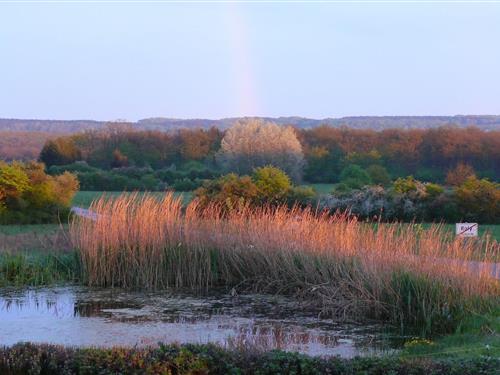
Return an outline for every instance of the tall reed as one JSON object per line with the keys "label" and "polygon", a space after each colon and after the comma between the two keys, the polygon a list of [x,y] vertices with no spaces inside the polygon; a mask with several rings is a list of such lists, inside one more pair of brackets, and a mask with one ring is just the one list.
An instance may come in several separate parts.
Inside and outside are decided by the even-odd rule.
{"label": "tall reed", "polygon": [[89,207],[100,215],[96,221],[76,217],[70,228],[71,238],[80,253],[85,281],[90,286],[117,286],[129,288],[157,288],[174,287],[207,288],[218,286],[254,291],[295,294],[320,304],[326,312],[344,317],[363,316],[389,320],[402,326],[417,326],[428,333],[438,330],[451,330],[462,315],[470,311],[478,311],[498,302],[500,285],[486,269],[472,270],[467,260],[491,261],[498,258],[500,248],[498,243],[487,238],[476,241],[454,238],[438,224],[421,232],[416,225],[368,225],[341,213],[330,215],[309,209],[278,207],[248,208],[226,214],[216,205],[202,208],[195,199],[183,211],[181,199],[167,193],[162,200],[148,196],[126,195],[113,199],[100,198]]}

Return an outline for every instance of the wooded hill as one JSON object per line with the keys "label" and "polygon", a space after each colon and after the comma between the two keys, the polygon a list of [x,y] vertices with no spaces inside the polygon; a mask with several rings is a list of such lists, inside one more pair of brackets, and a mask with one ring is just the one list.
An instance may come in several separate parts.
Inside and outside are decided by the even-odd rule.
{"label": "wooded hill", "polygon": [[[500,130],[500,115],[459,115],[457,116],[367,116],[318,119],[312,119],[301,117],[261,117],[266,121],[270,121],[282,125],[291,125],[303,129],[326,125],[337,127],[344,126],[357,129],[369,129],[380,130],[392,128],[412,129],[417,128],[426,129],[449,125],[460,127],[476,126],[483,130]],[[32,131],[66,133],[75,133],[90,129],[98,129],[106,126],[110,122],[106,121],[80,120],[44,120],[22,119],[0,119],[0,131]],[[225,118],[217,120],[207,119],[178,119],[157,117],[139,120],[130,124],[140,130],[157,130],[166,131],[187,128],[204,128],[217,127],[223,129],[230,127],[233,123],[242,118]]]}

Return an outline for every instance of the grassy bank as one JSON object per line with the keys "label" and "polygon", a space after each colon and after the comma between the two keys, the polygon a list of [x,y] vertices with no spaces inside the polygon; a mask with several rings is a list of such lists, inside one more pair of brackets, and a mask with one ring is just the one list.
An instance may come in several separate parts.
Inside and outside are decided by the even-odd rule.
{"label": "grassy bank", "polygon": [[382,358],[359,358],[349,359],[331,358],[327,359],[277,351],[268,352],[242,351],[227,350],[213,345],[170,345],[147,349],[89,349],[30,344],[26,343],[9,348],[0,348],[0,373],[7,375],[20,374],[177,374],[298,374],[306,375],[321,374],[371,375],[370,374],[455,375],[497,374],[500,367],[500,359],[486,356],[462,360],[448,359],[431,360],[418,358],[406,359],[390,357]]}
{"label": "grassy bank", "polygon": [[401,353],[401,358],[414,358],[418,357],[425,358],[476,358],[479,356],[487,356],[500,358],[500,309],[497,308],[484,315],[472,315],[464,319],[453,334],[448,335],[432,340],[421,339],[417,338],[406,342]]}
{"label": "grassy bank", "polygon": [[79,281],[81,276],[80,269],[80,264],[78,256],[75,252],[43,252],[39,251],[31,252],[23,252],[14,253],[6,252],[0,252],[0,287],[10,286],[24,286],[28,285],[33,286],[45,285],[57,283],[70,283]]}
{"label": "grassy bank", "polygon": [[475,274],[465,264],[451,263],[444,266],[435,258],[450,258],[491,260],[496,258],[500,249],[497,243],[468,241],[447,236],[440,227],[432,227],[422,232],[409,225],[371,227],[344,216],[317,215],[309,210],[260,208],[234,212],[223,218],[219,207],[214,206],[202,209],[193,201],[183,211],[181,199],[167,194],[162,201],[151,197],[126,195],[115,199],[98,201],[91,208],[102,216],[96,222],[78,218],[71,227],[71,235],[81,254],[84,282],[93,286],[115,286],[141,288],[187,287],[207,289],[214,286],[223,286],[240,290],[291,294],[314,301],[322,306],[327,313],[339,316],[361,316],[390,321],[403,329],[416,328],[422,333],[453,332],[463,318],[473,312],[484,313],[497,305],[500,285],[486,273]]}

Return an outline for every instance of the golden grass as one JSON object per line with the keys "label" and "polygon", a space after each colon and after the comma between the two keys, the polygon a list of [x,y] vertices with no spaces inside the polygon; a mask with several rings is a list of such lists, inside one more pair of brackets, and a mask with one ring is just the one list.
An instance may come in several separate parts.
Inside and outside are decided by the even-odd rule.
{"label": "golden grass", "polygon": [[162,200],[146,196],[126,195],[110,200],[100,198],[89,207],[101,216],[95,221],[76,218],[70,228],[71,237],[80,254],[86,283],[93,286],[115,286],[137,288],[156,288],[175,287],[206,288],[217,286],[268,292],[291,293],[302,296],[322,305],[328,312],[350,316],[363,312],[365,316],[388,319],[401,324],[429,325],[430,330],[453,312],[454,316],[477,305],[477,300],[497,303],[500,289],[498,281],[493,279],[488,271],[472,271],[466,262],[446,262],[441,258],[478,259],[486,262],[498,258],[499,244],[486,237],[476,241],[454,238],[438,225],[419,232],[412,225],[368,226],[342,214],[329,215],[309,209],[278,207],[249,208],[223,215],[221,208],[215,205],[202,208],[195,199],[183,211],[181,199],[167,193]]}

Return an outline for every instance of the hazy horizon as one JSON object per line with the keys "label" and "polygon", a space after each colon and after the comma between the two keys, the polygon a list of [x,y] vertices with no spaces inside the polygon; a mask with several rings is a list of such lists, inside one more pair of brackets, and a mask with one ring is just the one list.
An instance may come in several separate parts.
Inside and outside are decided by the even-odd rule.
{"label": "hazy horizon", "polygon": [[155,117],[186,119],[217,119],[246,116],[277,117],[293,116],[318,119],[358,116],[439,116],[500,114],[500,50],[497,46],[500,35],[500,4],[365,4],[277,4],[221,4],[57,3],[0,3],[0,44],[3,54],[0,64],[0,118],[63,120],[136,120]]}
{"label": "hazy horizon", "polygon": [[139,121],[156,119],[175,120],[185,121],[194,120],[204,120],[213,121],[244,118],[272,118],[276,119],[281,118],[299,118],[316,121],[329,120],[336,120],[344,118],[395,118],[399,117],[404,118],[419,118],[434,117],[438,118],[455,117],[486,117],[490,116],[495,117],[500,117],[500,114],[452,114],[448,115],[444,114],[445,115],[350,115],[334,117],[330,117],[316,118],[297,115],[281,116],[244,116],[227,116],[215,118],[203,117],[180,117],[158,116],[152,116],[131,120],[123,118],[104,119],[88,118],[69,118],[65,119],[59,118],[40,118],[0,117],[0,120],[41,121],[85,121],[108,122],[130,122],[134,123]]}

